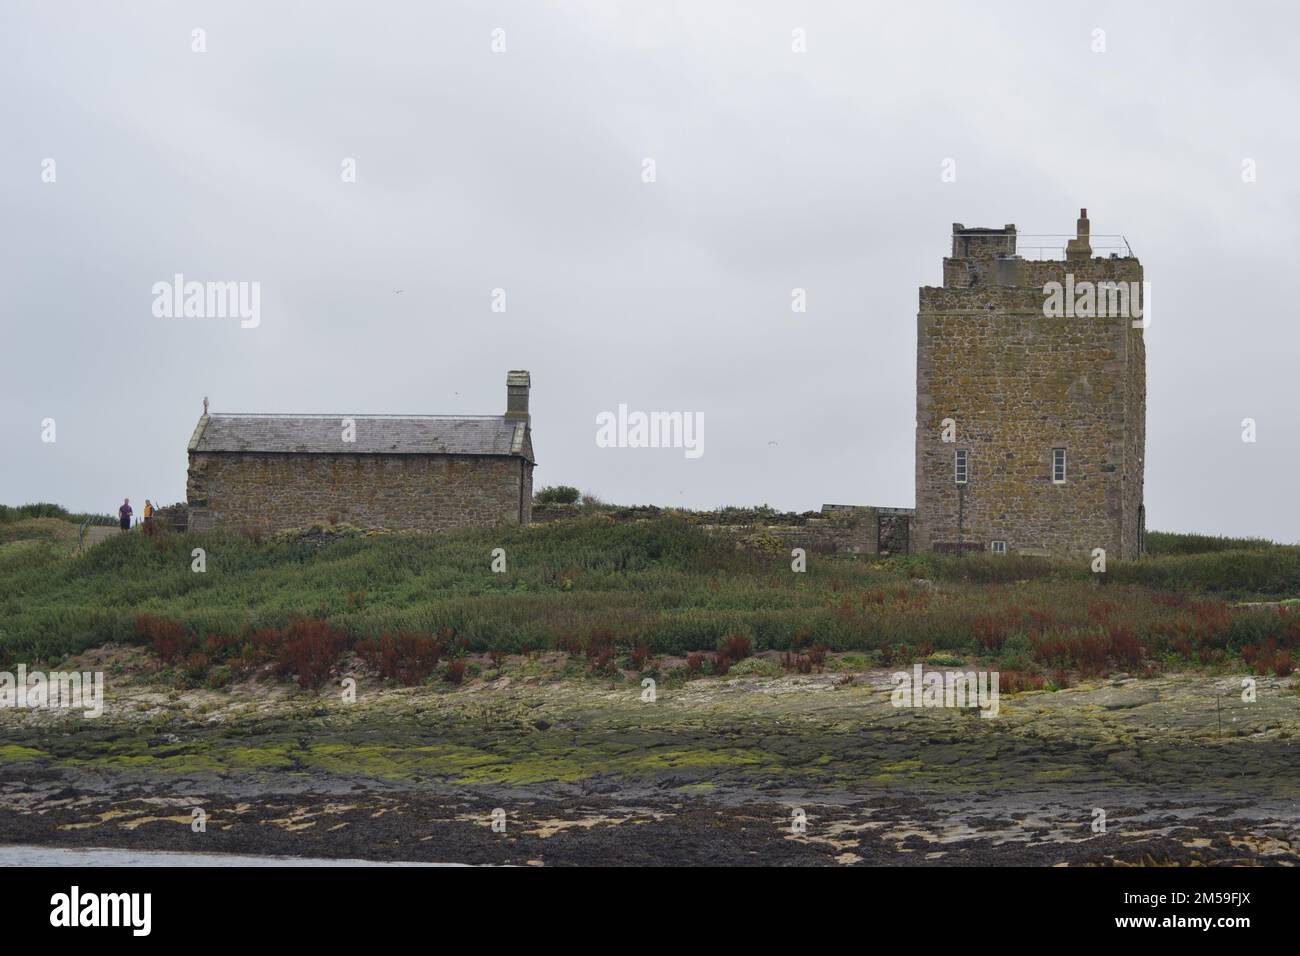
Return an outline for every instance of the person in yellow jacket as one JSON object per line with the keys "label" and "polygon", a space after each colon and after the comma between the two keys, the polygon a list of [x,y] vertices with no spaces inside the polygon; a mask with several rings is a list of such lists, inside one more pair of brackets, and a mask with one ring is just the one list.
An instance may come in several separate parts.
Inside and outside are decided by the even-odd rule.
{"label": "person in yellow jacket", "polygon": [[154,512],[154,508],[149,499],[146,499],[143,511],[143,520],[146,525],[151,525]]}

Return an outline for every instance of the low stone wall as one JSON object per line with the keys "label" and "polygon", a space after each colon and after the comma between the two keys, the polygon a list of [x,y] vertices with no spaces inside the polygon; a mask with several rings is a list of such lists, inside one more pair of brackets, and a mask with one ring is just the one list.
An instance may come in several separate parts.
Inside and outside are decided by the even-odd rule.
{"label": "low stone wall", "polygon": [[184,532],[188,530],[189,520],[189,509],[186,503],[177,503],[157,508],[154,513],[153,520],[155,524],[169,531],[178,532]]}
{"label": "low stone wall", "polygon": [[788,552],[794,548],[803,548],[806,552],[815,554],[872,555],[877,554],[875,509],[865,508],[852,511],[839,511],[811,516],[799,516],[805,519],[796,523],[757,522],[750,524],[703,524],[711,532],[734,535],[748,546],[767,553]]}
{"label": "low stone wall", "polygon": [[880,554],[881,521],[884,525],[885,553],[907,553],[911,509],[888,509],[865,506],[824,506],[822,510],[798,513],[774,511],[770,509],[723,509],[705,512],[643,506],[594,510],[575,506],[534,504],[533,521],[539,523],[575,519],[599,514],[617,521],[636,521],[675,514],[712,533],[731,536],[743,545],[765,553],[775,554],[799,547],[810,553],[875,556]]}

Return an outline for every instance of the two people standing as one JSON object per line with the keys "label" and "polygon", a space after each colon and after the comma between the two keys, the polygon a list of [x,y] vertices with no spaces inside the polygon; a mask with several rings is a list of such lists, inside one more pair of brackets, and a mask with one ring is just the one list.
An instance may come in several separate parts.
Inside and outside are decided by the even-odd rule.
{"label": "two people standing", "polygon": [[[121,531],[129,531],[131,526],[131,518],[134,512],[127,497],[118,511],[120,526]],[[146,525],[152,524],[154,509],[150,501],[146,498],[143,514],[144,521]]]}

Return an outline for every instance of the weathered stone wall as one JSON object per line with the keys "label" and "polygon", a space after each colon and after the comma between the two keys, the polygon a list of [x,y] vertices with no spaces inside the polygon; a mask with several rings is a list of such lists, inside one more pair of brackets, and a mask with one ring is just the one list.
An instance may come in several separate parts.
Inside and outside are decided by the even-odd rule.
{"label": "weathered stone wall", "polygon": [[267,531],[336,523],[365,528],[435,530],[520,523],[522,479],[524,521],[531,507],[531,465],[516,457],[423,455],[273,454],[269,453],[191,452],[187,491],[192,531],[220,527]]}
{"label": "weathered stone wall", "polygon": [[546,504],[533,507],[532,520],[539,523],[587,518],[597,515],[616,522],[629,522],[676,514],[709,532],[729,536],[750,547],[772,551],[803,547],[808,553],[874,556],[878,554],[878,521],[883,513],[889,523],[897,553],[906,553],[911,514],[909,509],[881,509],[865,506],[826,506],[821,512],[782,513],[764,509],[726,509],[715,511],[690,511],[646,506],[609,508],[597,512],[574,506]]}
{"label": "weathered stone wall", "polygon": [[[1043,285],[1073,274],[1074,282],[1142,281],[1142,268],[1136,259],[1118,258],[1003,262],[972,258],[945,261],[945,288],[921,288],[918,333],[916,471],[917,499],[912,548],[921,551],[1006,540],[1009,551],[1071,555],[1103,547],[1111,557],[1136,558],[1142,489],[1145,410],[1145,359],[1142,335],[1129,318],[1045,318]],[[969,482],[963,487],[954,481],[954,453],[959,448],[969,451]],[[1067,449],[1067,482],[1052,483],[1052,449]],[[941,440],[945,417],[956,421],[955,443]]]}
{"label": "weathered stone wall", "polygon": [[[922,291],[936,301],[946,300],[948,292],[980,286],[1004,285],[1010,292],[1012,287],[1020,287],[1020,292],[1036,294],[1040,310],[1042,303],[1042,287],[1049,282],[1064,282],[1064,272],[1074,273],[1076,283],[1080,281],[1106,282],[1133,281],[1135,271],[1140,282],[1140,265],[1137,259],[1117,256],[1079,260],[1048,260],[980,258],[944,258],[944,287],[924,287]],[[959,294],[954,294],[950,300],[960,300]]]}
{"label": "weathered stone wall", "polygon": [[783,522],[779,518],[745,524],[709,523],[706,518],[703,526],[711,532],[734,535],[745,544],[758,550],[781,551],[787,553],[794,548],[803,548],[808,554],[873,556],[877,554],[877,513],[875,508],[863,507],[804,516],[796,523]]}
{"label": "weathered stone wall", "polygon": [[530,523],[532,519],[533,495],[533,466],[522,461],[523,477],[522,508],[522,523]]}
{"label": "weathered stone wall", "polygon": [[1128,352],[1124,432],[1125,442],[1123,465],[1120,478],[1122,485],[1123,524],[1121,557],[1128,559],[1138,556],[1143,550],[1145,538],[1144,481],[1146,402],[1146,356],[1143,330],[1130,328],[1127,333]]}
{"label": "weathered stone wall", "polygon": [[530,431],[525,438],[524,457],[528,460],[515,463],[517,467],[522,467],[523,477],[522,506],[521,522],[526,524],[532,522],[533,495],[533,472],[535,460]]}
{"label": "weathered stone wall", "polygon": [[156,508],[153,519],[156,524],[171,531],[182,532],[188,530],[189,514],[189,509],[186,503],[177,503],[170,505]]}

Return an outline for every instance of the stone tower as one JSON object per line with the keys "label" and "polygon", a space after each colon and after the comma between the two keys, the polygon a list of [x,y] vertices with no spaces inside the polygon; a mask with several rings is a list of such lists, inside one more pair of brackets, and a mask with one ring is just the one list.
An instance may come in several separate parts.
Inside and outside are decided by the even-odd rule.
{"label": "stone tower", "polygon": [[1144,527],[1143,487],[1146,403],[1144,329],[1149,320],[1141,263],[1127,251],[1094,258],[1087,211],[1081,210],[1075,237],[1066,244],[1063,259],[1026,259],[1017,254],[1017,228],[969,228],[954,223],[951,257],[944,259],[942,287],[921,287],[917,331],[916,508],[912,544],[914,551],[984,551],[1075,557],[1104,547],[1108,558],[1133,559],[1141,553]]}

